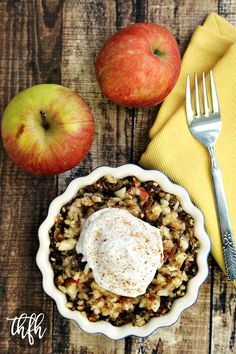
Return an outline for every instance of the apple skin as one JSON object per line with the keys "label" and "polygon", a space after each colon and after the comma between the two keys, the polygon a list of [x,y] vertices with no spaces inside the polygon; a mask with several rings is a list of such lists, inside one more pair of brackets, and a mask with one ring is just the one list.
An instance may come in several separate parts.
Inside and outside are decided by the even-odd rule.
{"label": "apple skin", "polygon": [[128,107],[152,107],[163,101],[173,88],[179,76],[181,65],[181,59],[179,49],[176,41],[173,35],[165,28],[159,25],[151,23],[137,23],[129,26],[121,30],[108,39],[100,50],[96,60],[96,76],[101,89],[104,95],[112,101],[120,105]]}
{"label": "apple skin", "polygon": [[95,126],[93,116],[89,109],[80,96],[76,93],[65,87],[54,84],[41,84],[29,88],[16,95],[10,102],[6,108],[3,115],[1,128],[3,144],[7,153],[17,166],[30,173],[38,175],[52,175],[64,172],[72,168],[80,162],[88,152],[93,142]]}

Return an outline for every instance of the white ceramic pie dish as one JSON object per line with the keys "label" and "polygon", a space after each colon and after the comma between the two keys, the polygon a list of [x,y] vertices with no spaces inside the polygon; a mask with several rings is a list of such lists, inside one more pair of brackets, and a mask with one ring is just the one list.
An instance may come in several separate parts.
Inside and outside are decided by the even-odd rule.
{"label": "white ceramic pie dish", "polygon": [[[187,191],[182,187],[173,183],[162,173],[156,170],[145,170],[133,164],[127,164],[116,168],[106,167],[99,167],[87,176],[74,179],[68,186],[64,193],[53,200],[49,207],[47,218],[41,225],[39,229],[39,248],[36,259],[37,264],[42,274],[43,280],[43,287],[46,293],[54,299],[57,305],[58,310],[63,317],[74,320],[80,327],[84,331],[88,333],[98,333],[103,334],[112,339],[121,339],[128,336],[146,337],[154,332],[159,328],[169,326],[176,322],[183,311],[195,303],[197,299],[200,287],[207,277],[208,273],[208,265],[207,261],[211,246],[210,240],[204,228],[204,219],[202,213],[192,202]],[[151,319],[148,323],[141,327],[135,327],[130,324],[127,324],[120,327],[116,327],[105,321],[91,322],[86,318],[81,315],[79,311],[72,311],[66,307],[66,297],[53,283],[54,274],[49,259],[50,247],[49,231],[54,224],[55,218],[60,211],[61,207],[67,203],[75,197],[78,189],[95,182],[100,178],[108,174],[112,175],[117,178],[121,178],[129,176],[135,176],[142,181],[152,180],[158,182],[163,190],[178,196],[182,205],[184,210],[192,216],[195,222],[195,234],[200,243],[200,248],[197,256],[198,272],[188,283],[187,291],[184,296],[175,300],[169,312],[165,315],[161,317]]]}

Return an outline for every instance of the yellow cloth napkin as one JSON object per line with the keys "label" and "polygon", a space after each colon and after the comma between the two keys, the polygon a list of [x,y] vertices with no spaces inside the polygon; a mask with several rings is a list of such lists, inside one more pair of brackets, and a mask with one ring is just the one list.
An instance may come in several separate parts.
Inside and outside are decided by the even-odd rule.
{"label": "yellow cloth napkin", "polygon": [[183,59],[180,77],[174,89],[162,105],[156,120],[150,132],[151,141],[141,158],[140,165],[149,169],[158,169],[164,172],[173,180],[186,188],[189,192],[194,202],[204,213],[206,229],[212,241],[212,253],[221,268],[224,269],[224,263],[216,210],[210,172],[210,160],[206,149],[189,132],[186,121],[185,108],[185,98],[186,76],[188,72],[192,78],[195,71],[200,74],[203,72],[208,73],[212,69],[218,94],[222,119],[222,131],[216,145],[216,154],[222,173],[232,226],[234,234],[234,240],[236,245],[236,28],[215,13],[210,13],[202,27],[198,26],[193,35]]}

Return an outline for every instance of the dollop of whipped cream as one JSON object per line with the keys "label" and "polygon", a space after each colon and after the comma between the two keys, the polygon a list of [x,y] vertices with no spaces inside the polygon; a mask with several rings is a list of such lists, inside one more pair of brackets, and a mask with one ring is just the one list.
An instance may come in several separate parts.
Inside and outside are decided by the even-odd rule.
{"label": "dollop of whipped cream", "polygon": [[161,267],[163,263],[163,247],[159,229],[154,227],[129,213],[128,211],[115,208],[106,208],[95,212],[89,216],[83,225],[79,239],[76,246],[77,252],[83,255],[82,261],[86,261],[88,265],[92,270],[95,281],[103,288],[119,295],[130,297],[136,297],[145,293],[155,274],[157,269]]}

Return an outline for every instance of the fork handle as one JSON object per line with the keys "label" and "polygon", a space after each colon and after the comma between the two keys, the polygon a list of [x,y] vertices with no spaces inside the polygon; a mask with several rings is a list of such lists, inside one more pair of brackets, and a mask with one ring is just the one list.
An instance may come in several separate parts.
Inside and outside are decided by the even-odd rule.
{"label": "fork handle", "polygon": [[230,281],[236,281],[236,251],[233,238],[233,234],[232,229],[230,223],[229,215],[224,189],[223,181],[221,172],[218,164],[216,160],[214,146],[207,147],[211,157],[211,172],[214,189],[215,198],[217,209],[219,226],[220,230],[222,245],[227,278]]}

